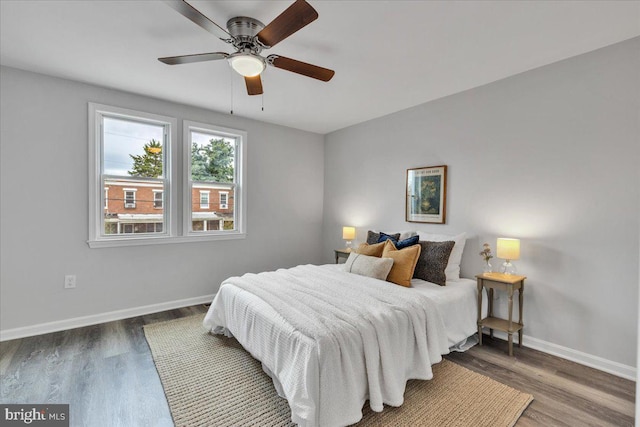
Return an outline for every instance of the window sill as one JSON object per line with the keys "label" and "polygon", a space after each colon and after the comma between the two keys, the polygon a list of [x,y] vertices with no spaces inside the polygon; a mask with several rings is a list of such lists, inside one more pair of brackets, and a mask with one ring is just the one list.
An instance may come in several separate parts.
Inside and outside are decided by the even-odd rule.
{"label": "window sill", "polygon": [[209,234],[182,236],[143,237],[119,238],[110,239],[92,240],[86,241],[90,248],[99,248],[120,247],[135,246],[156,245],[199,242],[225,240],[245,239],[246,233],[226,233],[224,234]]}

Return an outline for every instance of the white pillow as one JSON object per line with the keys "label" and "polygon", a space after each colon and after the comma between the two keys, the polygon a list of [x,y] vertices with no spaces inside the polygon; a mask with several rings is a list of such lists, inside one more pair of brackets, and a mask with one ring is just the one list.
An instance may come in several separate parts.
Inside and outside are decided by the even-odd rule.
{"label": "white pillow", "polygon": [[352,251],[344,265],[344,270],[347,272],[374,278],[385,281],[394,263],[393,258],[382,258],[364,255],[353,252]]}
{"label": "white pillow", "polygon": [[447,281],[456,281],[460,279],[460,264],[466,240],[466,233],[462,233],[454,236],[441,234],[435,234],[423,232],[419,232],[419,240],[424,241],[431,241],[435,242],[452,241],[456,242],[450,254],[445,273]]}
{"label": "white pillow", "polygon": [[411,237],[418,235],[419,234],[415,231],[404,231],[400,233],[399,241],[404,240]]}

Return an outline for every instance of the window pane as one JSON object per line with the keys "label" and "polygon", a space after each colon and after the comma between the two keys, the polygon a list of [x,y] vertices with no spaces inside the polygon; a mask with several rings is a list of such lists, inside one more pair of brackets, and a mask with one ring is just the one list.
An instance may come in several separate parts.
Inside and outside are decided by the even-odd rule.
{"label": "window pane", "polygon": [[138,233],[157,233],[163,231],[164,212],[162,200],[165,183],[161,180],[143,180],[132,178],[108,178],[103,181],[104,187],[109,196],[108,204],[104,210],[104,235]]}
{"label": "window pane", "polygon": [[209,209],[209,191],[200,191],[200,209]]}
{"label": "window pane", "polygon": [[136,208],[135,191],[131,190],[125,190],[124,193],[125,197],[124,202],[124,207],[127,208]]}
{"label": "window pane", "polygon": [[185,208],[185,213],[191,214],[185,218],[185,226],[190,234],[236,234],[243,225],[241,199],[236,200],[236,193],[239,195],[243,189],[241,167],[238,163],[243,159],[245,136],[243,132],[220,128],[213,125],[185,121],[185,136],[184,147],[189,158],[189,170],[185,171],[187,200],[190,195],[190,203]]}
{"label": "window pane", "polygon": [[154,193],[154,208],[157,209],[161,209],[163,206],[163,192],[161,191],[154,190],[153,195]]}
{"label": "window pane", "polygon": [[233,183],[235,178],[235,158],[236,144],[234,139],[227,138],[213,134],[191,131],[191,181],[208,182]]}
{"label": "window pane", "polygon": [[157,178],[163,176],[163,155],[164,127],[160,125],[150,124],[110,117],[103,117],[103,148],[104,152],[103,167],[104,173],[108,175],[131,176]]}
{"label": "window pane", "polygon": [[[103,174],[111,176],[103,178],[105,193],[104,218],[104,235],[156,233],[162,232],[164,220],[163,197],[164,183],[161,179],[164,175],[164,159],[163,146],[165,126],[145,123],[131,119],[103,116]],[[160,228],[155,224],[160,223]]]}
{"label": "window pane", "polygon": [[192,185],[191,195],[192,201],[191,205],[192,225],[192,231],[233,230],[234,216],[233,193],[234,189],[233,185],[216,184],[197,182]]}
{"label": "window pane", "polygon": [[234,230],[234,208],[233,197],[235,177],[236,143],[235,139],[200,131],[191,130],[191,176],[192,184],[191,193],[192,231],[200,232],[226,230]]}

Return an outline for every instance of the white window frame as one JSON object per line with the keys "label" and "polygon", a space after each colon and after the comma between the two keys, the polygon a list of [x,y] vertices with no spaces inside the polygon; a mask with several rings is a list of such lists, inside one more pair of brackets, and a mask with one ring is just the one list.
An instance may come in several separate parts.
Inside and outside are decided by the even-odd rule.
{"label": "white window frame", "polygon": [[[176,118],[94,103],[88,103],[88,119],[89,200],[89,230],[87,244],[92,248],[182,243],[211,240],[242,239],[246,237],[247,223],[246,205],[247,206],[246,178],[247,164],[247,133],[240,130],[183,120],[182,142],[178,142],[178,127]],[[163,196],[164,229],[162,233],[150,234],[104,235],[103,219],[108,196],[103,190],[102,179],[102,119],[106,116],[133,120],[164,125],[166,130],[163,145],[163,149],[166,174]],[[236,159],[234,195],[234,218],[235,230],[215,230],[191,233],[191,196],[190,171],[191,152],[190,133],[191,129],[214,133],[214,134],[236,139]],[[180,153],[183,157],[181,174],[183,179],[182,186],[179,186],[179,165],[177,160]],[[180,190],[183,194],[179,198]]]}
{"label": "white window frame", "polygon": [[[200,205],[200,209],[209,209],[210,205],[210,191],[203,190],[199,190]],[[206,196],[206,203],[203,203],[203,196]]]}
{"label": "white window frame", "polygon": [[[162,209],[164,208],[163,197],[164,199],[163,190],[154,190],[156,189],[152,190],[153,194],[153,208],[156,209]],[[160,200],[155,199],[159,193],[160,195]],[[158,203],[159,201],[160,205],[161,206],[156,206],[157,201]]]}
{"label": "white window frame", "polygon": [[[176,157],[177,153],[177,120],[173,118],[144,112],[94,103],[88,103],[89,123],[89,212],[89,235],[88,244],[92,248],[142,245],[158,243],[172,243],[174,238],[178,237],[178,213],[177,182],[178,174]],[[131,234],[103,235],[104,226],[102,221],[105,204],[102,181],[103,175],[102,123],[105,117],[117,118],[165,126],[163,146],[165,169],[164,184],[165,194],[163,206],[165,207],[163,212],[165,227],[162,233],[141,235],[135,233]]]}
{"label": "white window frame", "polygon": [[[127,209],[135,209],[136,207],[136,197],[137,189],[135,188],[123,188],[123,196],[124,208]],[[133,202],[127,202],[127,193],[133,193]]]}
{"label": "white window frame", "polygon": [[108,202],[109,198],[108,197],[109,187],[104,187],[104,209],[107,210],[108,210]]}
{"label": "white window frame", "polygon": [[[182,144],[183,152],[183,232],[185,236],[206,240],[215,240],[238,239],[246,237],[246,171],[247,133],[243,131],[209,124],[183,120],[183,139]],[[192,192],[193,184],[190,173],[191,165],[191,130],[209,133],[236,140],[234,191],[234,220],[235,230],[216,230],[192,231]]]}
{"label": "white window frame", "polygon": [[[229,196],[229,192],[227,191],[220,191],[219,194],[219,203],[220,209],[228,209]],[[225,202],[223,204],[223,195],[224,197]]]}

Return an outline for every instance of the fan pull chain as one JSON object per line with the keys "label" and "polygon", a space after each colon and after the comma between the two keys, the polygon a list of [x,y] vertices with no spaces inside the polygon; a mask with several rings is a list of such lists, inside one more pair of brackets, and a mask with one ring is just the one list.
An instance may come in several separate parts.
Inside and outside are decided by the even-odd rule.
{"label": "fan pull chain", "polygon": [[[261,111],[264,111],[264,89],[263,91],[260,96],[261,96]],[[261,79],[262,79],[262,84],[264,88],[264,74],[263,72]]]}
{"label": "fan pull chain", "polygon": [[233,72],[231,69],[231,67],[228,67],[230,71],[229,75],[230,77],[230,114],[233,115]]}

